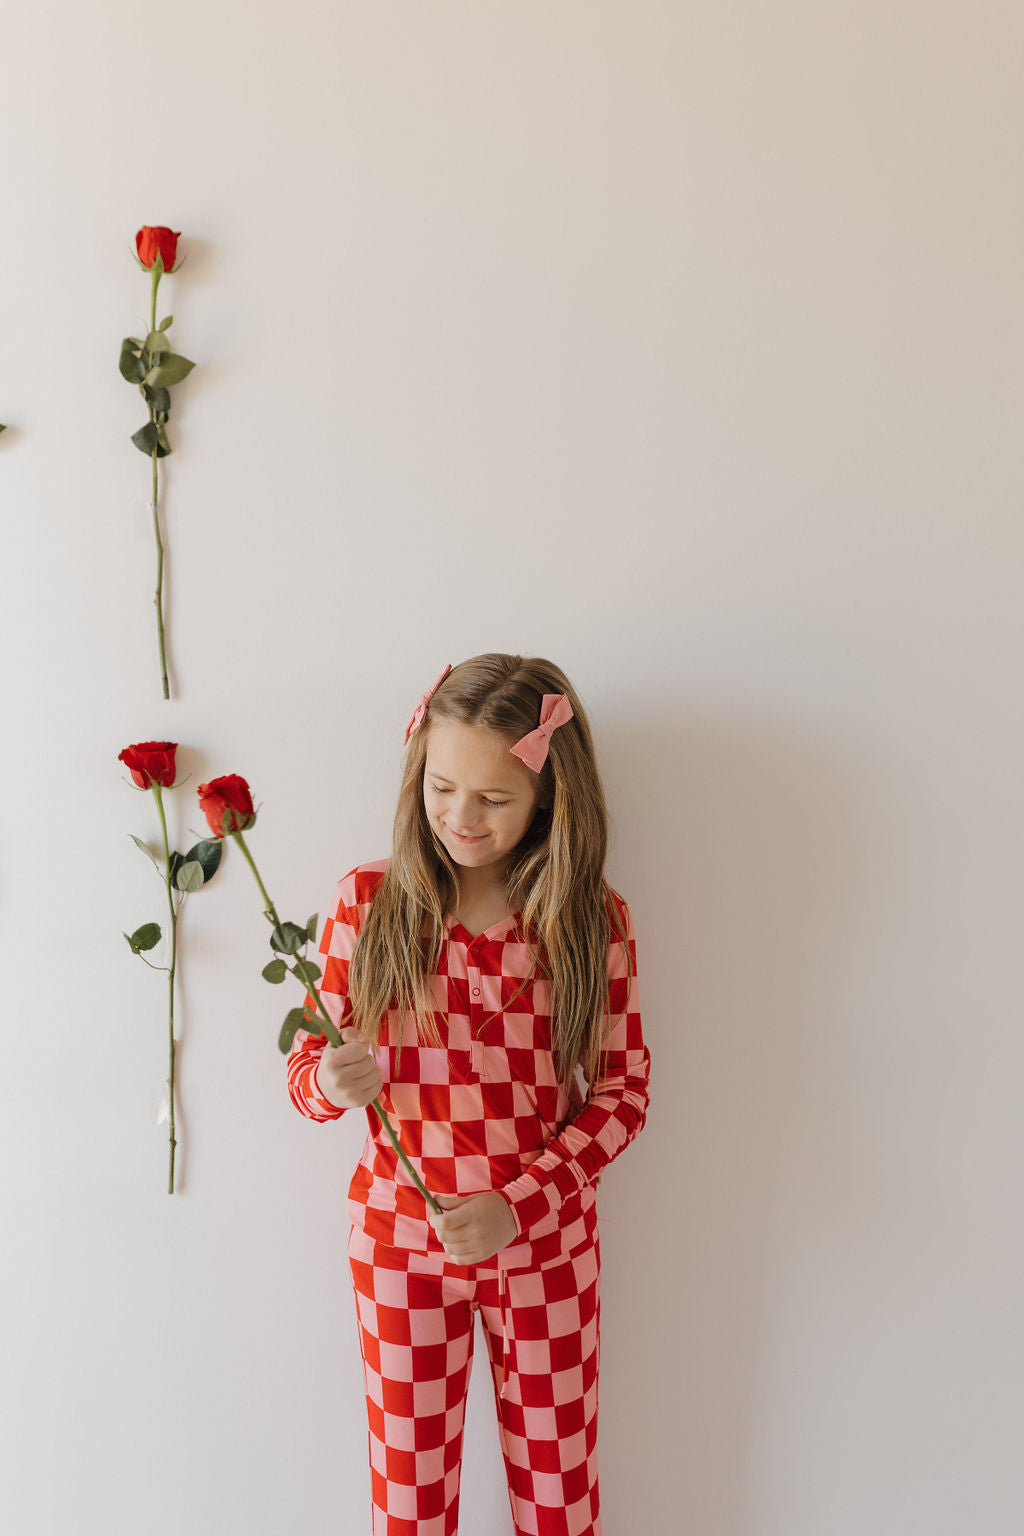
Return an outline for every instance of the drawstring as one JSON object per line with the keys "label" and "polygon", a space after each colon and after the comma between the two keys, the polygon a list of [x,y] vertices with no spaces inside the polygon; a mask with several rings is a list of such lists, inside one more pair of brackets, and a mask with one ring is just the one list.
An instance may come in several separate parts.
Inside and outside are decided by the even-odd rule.
{"label": "drawstring", "polygon": [[498,1301],[502,1332],[502,1358],[501,1381],[498,1398],[504,1399],[506,1392],[508,1376],[510,1350],[508,1328],[508,1317],[507,1270],[498,1259]]}

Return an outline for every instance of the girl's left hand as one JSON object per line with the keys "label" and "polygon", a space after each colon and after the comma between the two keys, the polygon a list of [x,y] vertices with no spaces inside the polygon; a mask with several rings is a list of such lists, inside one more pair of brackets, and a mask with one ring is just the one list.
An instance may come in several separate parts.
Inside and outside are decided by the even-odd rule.
{"label": "girl's left hand", "polygon": [[509,1205],[499,1192],[488,1192],[470,1197],[440,1196],[435,1197],[443,1208],[443,1215],[431,1214],[430,1219],[449,1259],[460,1265],[474,1265],[492,1257],[517,1237],[516,1223]]}

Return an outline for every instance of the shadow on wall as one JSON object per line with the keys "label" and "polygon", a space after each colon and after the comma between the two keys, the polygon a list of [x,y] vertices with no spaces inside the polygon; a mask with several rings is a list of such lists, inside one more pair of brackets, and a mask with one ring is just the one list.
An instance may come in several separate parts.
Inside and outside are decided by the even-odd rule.
{"label": "shadow on wall", "polygon": [[869,1138],[844,1101],[840,958],[853,948],[848,931],[863,882],[852,766],[843,744],[823,739],[819,723],[692,721],[677,731],[640,721],[602,732],[602,762],[616,816],[618,865],[632,870],[629,898],[636,916],[645,1031],[653,1054],[652,1107],[645,1133],[608,1174],[602,1194],[603,1294],[601,1418],[602,1501],[610,1531],[692,1531],[704,1536],[752,1536],[759,1528],[755,1501],[765,1432],[778,1386],[780,1325],[788,1313],[787,1274],[811,1248],[856,1248],[885,1198],[885,1179]]}

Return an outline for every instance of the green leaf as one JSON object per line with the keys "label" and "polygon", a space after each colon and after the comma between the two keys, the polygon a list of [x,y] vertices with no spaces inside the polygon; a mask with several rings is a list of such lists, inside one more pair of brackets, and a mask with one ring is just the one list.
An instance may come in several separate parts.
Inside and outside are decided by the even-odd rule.
{"label": "green leaf", "polygon": [[309,1021],[303,1008],[299,1007],[290,1010],[286,1016],[281,1028],[279,1039],[279,1048],[283,1054],[287,1054],[291,1049],[297,1030],[309,1028]]}
{"label": "green leaf", "polygon": [[132,339],[128,338],[122,342],[119,360],[119,370],[121,374],[128,382],[137,383],[143,379],[146,373],[146,366],[130,344]]}
{"label": "green leaf", "polygon": [[270,945],[276,951],[284,954],[295,955],[307,941],[306,930],[293,923],[285,921],[280,927],[274,927],[270,936]]}
{"label": "green leaf", "polygon": [[138,338],[128,337],[122,344],[122,346],[130,346],[137,351],[141,351],[143,344],[142,340]]}
{"label": "green leaf", "polygon": [[288,972],[288,967],[283,959],[277,958],[268,963],[261,973],[264,979],[273,984],[278,984],[283,982]]}
{"label": "green leaf", "polygon": [[185,855],[185,860],[198,862],[202,869],[204,883],[212,879],[218,868],[221,860],[223,849],[222,840],[204,839],[193,846]]}
{"label": "green leaf", "polygon": [[4,424],[0,423],[0,432],[2,432],[6,430],[6,426]]}
{"label": "green leaf", "polygon": [[159,430],[155,423],[151,421],[146,423],[144,427],[132,435],[131,441],[147,456],[151,456],[154,448],[157,448],[157,458],[165,456],[170,450],[161,446],[159,442]]}
{"label": "green leaf", "polygon": [[146,337],[146,349],[152,356],[169,353],[171,349],[171,345],[167,337],[161,331],[151,331]]}
{"label": "green leaf", "polygon": [[314,988],[322,973],[318,965],[308,960],[299,958],[292,967],[293,973],[310,991]]}
{"label": "green leaf", "polygon": [[318,914],[314,913],[308,920],[306,929],[309,942],[316,942],[318,923]]}
{"label": "green leaf", "polygon": [[160,868],[157,858],[147,844],[133,834],[128,834],[135,845],[150,859],[154,866],[159,872]]}
{"label": "green leaf", "polygon": [[158,457],[166,456],[172,451],[166,431],[162,423],[158,423],[157,430]]}
{"label": "green leaf", "polygon": [[159,942],[161,938],[161,929],[158,923],[149,923],[141,926],[131,935],[123,934],[135,955],[153,949]]}
{"label": "green leaf", "polygon": [[158,364],[145,375],[146,383],[152,386],[171,386],[183,380],[195,366],[193,362],[182,356],[172,353],[167,353]]}
{"label": "green leaf", "polygon": [[201,889],[204,882],[202,867],[198,861],[184,859],[174,875],[174,885],[178,890],[188,893]]}
{"label": "green leaf", "polygon": [[154,388],[143,383],[141,387],[144,398],[154,411],[169,414],[171,406],[171,396],[168,389],[158,387]]}
{"label": "green leaf", "polygon": [[173,316],[169,315],[162,320],[158,328],[159,332],[165,332],[173,322]]}

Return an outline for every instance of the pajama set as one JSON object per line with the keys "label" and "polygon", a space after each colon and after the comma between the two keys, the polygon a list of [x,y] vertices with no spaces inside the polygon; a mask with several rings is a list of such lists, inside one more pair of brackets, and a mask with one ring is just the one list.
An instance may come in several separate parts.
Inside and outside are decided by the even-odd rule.
{"label": "pajama set", "polygon": [[[449,918],[432,988],[442,1047],[418,1043],[410,1014],[401,1053],[397,1050],[403,1015],[387,1013],[375,1056],[384,1082],[381,1099],[407,1155],[432,1194],[465,1196],[499,1190],[512,1209],[518,1236],[488,1262],[465,1267],[448,1260],[420,1196],[370,1106],[369,1134],[349,1191],[350,1250],[367,1392],[374,1536],[456,1536],[462,1439],[475,1313],[482,1319],[494,1386],[516,1536],[600,1536],[596,1450],[599,1341],[599,1255],[594,1189],[602,1170],[643,1128],[650,1058],[641,1035],[631,918],[623,901],[615,897],[631,954],[613,940],[609,952],[610,1036],[600,1075],[588,1090],[579,1073],[572,1100],[559,1083],[551,1052],[550,983],[532,975],[532,954],[516,913],[476,936]],[[339,1028],[351,1020],[347,969],[362,924],[388,861],[361,865],[342,880],[321,941],[323,1005]],[[313,1120],[332,1121],[343,1113],[320,1093],[314,1076],[324,1041],[300,1031],[288,1060],[289,1091],[296,1106]]]}

